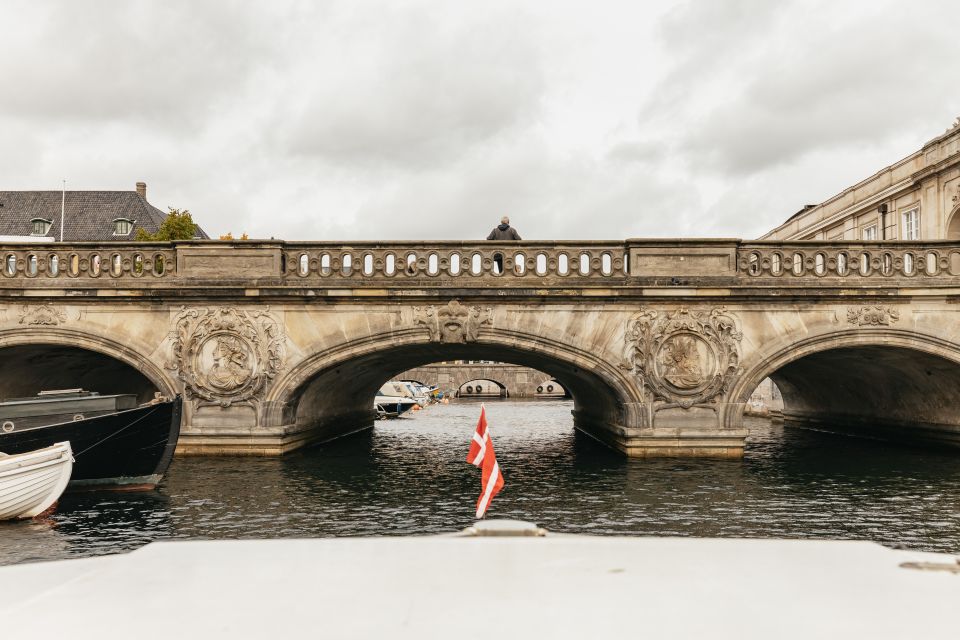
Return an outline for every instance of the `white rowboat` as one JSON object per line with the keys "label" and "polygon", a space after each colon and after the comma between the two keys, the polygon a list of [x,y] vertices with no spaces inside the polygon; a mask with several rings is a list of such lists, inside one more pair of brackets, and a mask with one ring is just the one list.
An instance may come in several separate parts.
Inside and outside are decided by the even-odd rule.
{"label": "white rowboat", "polygon": [[0,454],[0,520],[32,518],[43,513],[55,504],[67,486],[71,476],[73,465],[72,451],[69,442],[61,442],[48,447],[25,453],[13,455]]}

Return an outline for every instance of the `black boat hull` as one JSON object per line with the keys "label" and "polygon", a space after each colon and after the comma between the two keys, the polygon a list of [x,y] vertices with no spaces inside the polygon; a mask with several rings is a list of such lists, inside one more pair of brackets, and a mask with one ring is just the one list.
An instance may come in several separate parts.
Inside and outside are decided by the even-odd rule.
{"label": "black boat hull", "polygon": [[80,420],[14,431],[9,433],[0,433],[0,452],[11,454],[21,453],[49,446],[56,442],[69,441],[76,458],[68,490],[99,489],[122,490],[145,490],[155,488],[172,460],[180,429],[182,403],[179,395],[174,400]]}

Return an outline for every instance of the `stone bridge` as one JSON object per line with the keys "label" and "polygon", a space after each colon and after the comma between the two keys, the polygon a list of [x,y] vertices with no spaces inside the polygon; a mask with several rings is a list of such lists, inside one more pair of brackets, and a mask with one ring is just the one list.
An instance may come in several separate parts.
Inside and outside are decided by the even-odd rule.
{"label": "stone bridge", "polygon": [[428,363],[455,360],[495,360],[534,368],[559,380],[573,397],[575,427],[631,456],[739,456],[747,434],[741,422],[745,403],[759,382],[771,376],[782,392],[785,418],[870,435],[957,446],[960,442],[960,244],[944,242],[871,244],[754,242],[719,240],[632,240],[611,242],[355,243],[220,242],[0,245],[0,396],[29,395],[43,388],[82,386],[103,392],[182,394],[186,401],[180,453],[273,455],[370,427],[375,389],[399,373]]}
{"label": "stone bridge", "polygon": [[399,374],[397,378],[401,380],[412,380],[428,386],[435,386],[450,396],[459,392],[469,396],[469,392],[463,388],[473,381],[487,380],[495,383],[494,389],[483,389],[485,393],[496,392],[502,397],[525,398],[532,398],[546,395],[561,396],[565,395],[565,390],[553,376],[528,367],[504,363],[484,362],[457,362],[425,365]]}

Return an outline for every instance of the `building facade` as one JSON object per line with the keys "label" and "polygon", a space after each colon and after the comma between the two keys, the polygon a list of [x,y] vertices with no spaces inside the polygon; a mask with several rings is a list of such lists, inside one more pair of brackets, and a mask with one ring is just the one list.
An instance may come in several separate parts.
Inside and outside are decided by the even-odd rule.
{"label": "building facade", "polygon": [[[133,191],[0,191],[0,235],[12,238],[32,238],[74,242],[135,241],[138,228],[154,234],[168,215],[149,203],[146,198],[146,184],[139,181]],[[207,235],[198,225],[196,238],[207,239]],[[63,213],[63,221],[61,238],[61,217]]]}
{"label": "building facade", "polygon": [[960,240],[960,155],[960,117],[957,122],[943,134],[929,141],[919,150],[818,205],[808,205],[760,239],[766,240],[826,240],[870,242],[888,240]]}

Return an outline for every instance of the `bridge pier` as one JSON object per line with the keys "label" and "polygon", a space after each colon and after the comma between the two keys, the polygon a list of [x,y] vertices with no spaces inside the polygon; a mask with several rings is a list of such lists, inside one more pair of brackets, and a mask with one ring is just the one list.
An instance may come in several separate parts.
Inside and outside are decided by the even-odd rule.
{"label": "bridge pier", "polygon": [[[638,458],[686,457],[737,458],[742,457],[747,433],[745,429],[721,428],[720,412],[692,411],[681,413],[676,412],[660,415],[649,405],[634,403],[624,405],[624,415],[621,424],[607,422],[584,411],[574,411],[574,425],[578,430],[629,457]],[[737,407],[721,407],[726,410],[732,410]]]}

